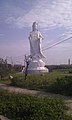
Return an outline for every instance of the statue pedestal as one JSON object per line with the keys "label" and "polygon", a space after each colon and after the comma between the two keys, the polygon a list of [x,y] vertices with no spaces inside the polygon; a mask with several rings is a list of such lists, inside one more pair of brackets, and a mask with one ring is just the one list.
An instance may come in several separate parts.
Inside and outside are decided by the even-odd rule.
{"label": "statue pedestal", "polygon": [[50,71],[45,67],[44,68],[45,64],[41,59],[37,60],[33,60],[29,61],[29,63],[27,71],[29,73],[45,73]]}

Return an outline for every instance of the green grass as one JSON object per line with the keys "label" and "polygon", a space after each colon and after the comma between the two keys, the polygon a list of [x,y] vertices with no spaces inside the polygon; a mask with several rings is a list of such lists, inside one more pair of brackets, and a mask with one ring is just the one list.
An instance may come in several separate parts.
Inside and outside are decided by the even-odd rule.
{"label": "green grass", "polygon": [[55,70],[52,72],[44,74],[28,74],[27,79],[28,80],[24,80],[24,75],[22,74],[13,74],[13,77],[15,77],[11,80],[9,80],[9,77],[4,78],[1,82],[0,80],[1,83],[11,84],[10,85],[23,88],[38,90],[40,90],[48,92],[57,93],[59,94],[72,96],[72,91],[71,93],[72,89],[72,74],[68,72],[72,70],[70,69],[71,70],[67,69],[66,70],[64,69],[57,69],[59,70]]}
{"label": "green grass", "polygon": [[42,75],[40,74],[34,74],[28,75],[27,80],[24,80],[24,76],[23,75],[21,76],[22,75],[15,76],[13,80],[11,81],[11,85],[15,86],[29,89],[40,90],[49,92],[61,94],[66,95],[72,96],[72,91],[71,93],[72,89],[72,75],[68,73],[64,73],[66,72],[62,70],[61,72],[61,70],[57,70],[56,72],[56,70],[52,72],[47,74]]}
{"label": "green grass", "polygon": [[0,90],[0,114],[5,116],[11,119],[12,120],[72,120],[72,117],[67,115],[66,114],[65,112],[67,108],[66,107],[64,104],[64,102],[60,99],[51,98],[45,97],[46,98],[42,97],[35,97],[28,95],[24,95],[20,94],[10,93],[3,91]]}
{"label": "green grass", "polygon": [[58,78],[56,79],[55,83],[53,83],[50,87],[49,85],[48,91],[60,94],[65,95],[72,96],[72,76],[64,76],[66,77]]}

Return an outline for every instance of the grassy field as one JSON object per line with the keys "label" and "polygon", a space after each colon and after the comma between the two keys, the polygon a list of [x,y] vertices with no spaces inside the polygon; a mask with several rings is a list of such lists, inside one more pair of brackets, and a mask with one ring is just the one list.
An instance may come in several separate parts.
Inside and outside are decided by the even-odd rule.
{"label": "grassy field", "polygon": [[57,99],[50,97],[38,97],[27,95],[17,94],[13,93],[9,93],[5,91],[0,90],[0,115],[3,115],[11,119],[12,120],[72,120],[72,116],[66,115],[66,112],[64,112],[68,109],[67,108],[64,103],[61,99]]}
{"label": "grassy field", "polygon": [[[51,97],[35,97],[28,95],[17,94],[13,93],[9,93],[6,91],[0,90],[0,114],[6,116],[11,119],[14,120],[72,120],[72,116],[67,115],[66,112],[68,108],[66,107],[64,101],[60,99],[56,99]],[[45,74],[31,74],[27,76],[27,80],[24,80],[24,75],[22,74],[12,74],[14,78],[11,80],[10,81],[9,76],[4,77],[0,82],[1,83],[10,84],[8,85],[19,87],[30,89],[39,90],[49,92],[61,94],[65,95],[72,96],[72,72],[71,74],[67,68],[67,70],[63,69],[61,70],[55,70],[49,73]]]}
{"label": "grassy field", "polygon": [[71,93],[72,89],[72,73],[69,73],[70,70],[68,69],[57,69],[59,70],[55,70],[49,73],[43,74],[28,74],[27,79],[28,80],[24,80],[24,75],[22,74],[13,74],[13,78],[14,77],[11,81],[9,78],[10,77],[7,77],[0,81],[2,83],[10,84],[10,85],[19,87],[24,88],[38,90],[40,90],[48,92],[56,93],[66,95],[72,96],[72,91]]}

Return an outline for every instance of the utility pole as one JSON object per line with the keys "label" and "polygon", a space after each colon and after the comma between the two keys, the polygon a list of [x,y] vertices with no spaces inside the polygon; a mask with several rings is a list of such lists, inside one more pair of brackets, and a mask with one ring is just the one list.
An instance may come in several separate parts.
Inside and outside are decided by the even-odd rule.
{"label": "utility pole", "polygon": [[68,60],[68,65],[70,65],[70,57]]}

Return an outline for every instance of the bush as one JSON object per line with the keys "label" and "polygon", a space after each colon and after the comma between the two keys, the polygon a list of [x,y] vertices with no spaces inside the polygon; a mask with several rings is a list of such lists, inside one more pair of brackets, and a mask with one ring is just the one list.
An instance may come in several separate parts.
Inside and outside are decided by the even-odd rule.
{"label": "bush", "polygon": [[20,87],[25,88],[39,90],[43,90],[44,91],[56,93],[69,96],[72,96],[72,76],[63,76],[65,77],[61,76],[56,77],[58,78],[54,77],[53,79],[53,77],[46,74],[44,76],[38,75],[32,75],[28,76],[28,79],[26,80],[24,80],[24,76],[20,77],[22,76],[18,77],[14,77],[12,81],[11,80],[11,85]]}
{"label": "bush", "polygon": [[62,78],[57,78],[55,83],[54,83],[47,89],[51,92],[58,93],[59,94],[72,96],[72,76],[66,76]]}
{"label": "bush", "polygon": [[11,82],[11,85],[20,87],[25,88],[38,90],[42,90],[43,89],[44,90],[45,89],[51,84],[55,81],[56,75],[55,75],[52,73],[48,74],[43,74],[45,75],[37,74],[32,74],[28,75],[27,80],[24,80],[24,76],[15,76]]}
{"label": "bush", "polygon": [[64,101],[58,100],[60,99],[49,98],[45,98],[35,97],[28,95],[23,95],[19,94],[11,93],[0,91],[0,114],[2,114],[13,120],[70,120],[71,117],[66,116],[68,117],[66,117],[64,110],[65,110],[65,106],[63,102]]}

